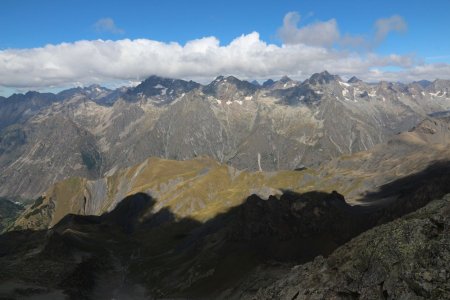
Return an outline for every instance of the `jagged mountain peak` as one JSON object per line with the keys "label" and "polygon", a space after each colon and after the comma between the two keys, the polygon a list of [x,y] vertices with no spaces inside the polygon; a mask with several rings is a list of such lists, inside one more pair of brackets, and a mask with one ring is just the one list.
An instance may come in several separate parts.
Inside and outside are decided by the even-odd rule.
{"label": "jagged mountain peak", "polygon": [[262,85],[262,87],[267,88],[271,87],[275,82],[274,80],[270,79],[266,80]]}
{"label": "jagged mountain peak", "polygon": [[318,73],[313,74],[308,80],[307,78],[307,82],[314,85],[321,84],[327,84],[334,81],[342,81],[340,77],[337,75],[333,75],[329,73],[329,72],[325,70],[324,72]]}
{"label": "jagged mountain peak", "polygon": [[5,99],[13,100],[20,99],[25,99],[23,98],[29,99],[35,97],[43,97],[53,95],[52,93],[41,93],[37,91],[29,91],[25,93],[15,93]]}
{"label": "jagged mountain peak", "polygon": [[227,76],[219,75],[221,76],[217,76],[215,80],[214,80],[208,85],[214,85],[224,83],[237,84],[245,82],[250,84],[250,82],[243,80],[241,80],[234,76],[230,75],[231,76]]}
{"label": "jagged mountain peak", "polygon": [[40,93],[36,91],[28,91],[25,95],[25,96],[30,97],[40,95]]}
{"label": "jagged mountain peak", "polygon": [[428,80],[418,80],[420,81],[415,81],[411,84],[417,84],[423,88],[426,88],[432,84],[432,82]]}
{"label": "jagged mountain peak", "polygon": [[198,87],[201,85],[191,80],[187,81],[182,79],[176,79],[167,77],[163,77],[155,75],[151,75],[137,86],[134,88],[137,89],[146,87],[150,87],[161,88],[159,85],[167,87],[180,86],[178,85],[194,86]]}
{"label": "jagged mountain peak", "polygon": [[94,94],[97,96],[104,95],[105,93],[109,93],[113,91],[109,89],[98,84],[93,84],[89,86],[84,88],[83,87],[83,91],[90,94]]}
{"label": "jagged mountain peak", "polygon": [[259,87],[262,85],[256,80],[252,80],[254,81],[249,82],[258,87]]}
{"label": "jagged mountain peak", "polygon": [[16,93],[5,99],[15,101],[22,101],[37,100],[50,101],[54,101],[56,100],[56,96],[52,93],[41,93],[37,91],[29,91],[24,94],[20,93]]}
{"label": "jagged mountain peak", "polygon": [[427,86],[427,90],[434,91],[450,91],[450,80],[440,79],[436,79]]}
{"label": "jagged mountain peak", "polygon": [[284,75],[284,76],[280,78],[279,82],[283,83],[287,83],[293,80],[286,75]]}
{"label": "jagged mountain peak", "polygon": [[397,85],[391,82],[385,81],[380,81],[377,85],[378,89],[381,90],[387,91],[396,92],[397,88]]}
{"label": "jagged mountain peak", "polygon": [[247,81],[239,79],[233,76],[228,76],[226,77],[222,76],[218,76],[215,80],[203,88],[203,92],[208,95],[225,100],[242,100],[242,96],[243,97],[253,94],[259,87]]}
{"label": "jagged mountain peak", "polygon": [[355,76],[353,76],[346,82],[351,83],[355,83],[362,82],[362,80],[361,80]]}
{"label": "jagged mountain peak", "polygon": [[95,101],[103,98],[106,97],[112,93],[116,92],[98,84],[93,84],[86,87],[80,87],[80,86],[61,91],[57,95],[58,99],[63,100],[69,98],[71,98],[77,95],[81,95]]}
{"label": "jagged mountain peak", "polygon": [[167,78],[154,75],[152,75],[135,87],[127,91],[127,100],[136,100],[136,97],[149,97],[156,98],[160,101],[165,102],[169,102],[179,97],[182,93],[186,93],[193,90],[202,87],[199,83],[192,81],[193,80],[188,81],[180,79]]}
{"label": "jagged mountain peak", "polygon": [[271,79],[269,79],[263,83],[262,87],[265,88],[273,90],[282,90],[291,88],[298,85],[300,83],[286,76],[281,77],[278,81],[275,81]]}

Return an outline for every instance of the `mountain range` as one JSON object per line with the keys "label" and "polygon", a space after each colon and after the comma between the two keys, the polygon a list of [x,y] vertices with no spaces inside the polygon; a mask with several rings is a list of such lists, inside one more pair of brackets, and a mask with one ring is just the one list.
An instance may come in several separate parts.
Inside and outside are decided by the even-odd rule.
{"label": "mountain range", "polygon": [[266,82],[261,86],[229,76],[220,76],[206,86],[195,82],[151,76],[136,87],[111,90],[94,85],[86,88],[75,88],[55,94],[31,92],[24,94],[16,94],[0,101],[0,195],[22,201],[37,198],[50,186],[58,181],[74,176],[96,179],[113,174],[117,170],[139,163],[151,156],[169,159],[184,160],[206,155],[220,162],[242,170],[257,171],[291,170],[314,166],[338,156],[366,150],[386,141],[397,133],[411,128],[430,114],[450,110],[450,81],[416,82],[409,84],[382,82],[375,84],[367,84],[354,77],[347,82],[325,71],[313,75],[302,83],[283,76],[279,81]]}

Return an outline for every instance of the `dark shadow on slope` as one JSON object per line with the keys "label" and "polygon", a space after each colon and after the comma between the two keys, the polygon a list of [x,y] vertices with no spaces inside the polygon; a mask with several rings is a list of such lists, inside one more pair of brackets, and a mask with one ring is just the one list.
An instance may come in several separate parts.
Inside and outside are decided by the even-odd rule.
{"label": "dark shadow on slope", "polygon": [[68,215],[48,231],[26,231],[10,232],[0,236],[0,268],[4,271],[0,278],[0,283],[11,278],[34,282],[51,289],[63,289],[72,299],[87,299],[106,297],[115,297],[119,293],[134,293],[130,283],[138,283],[146,287],[149,297],[213,297],[226,289],[238,285],[261,266],[285,265],[289,266],[308,261],[319,255],[328,255],[338,247],[362,232],[378,224],[386,222],[425,205],[429,201],[450,191],[450,162],[439,162],[420,172],[382,186],[379,191],[367,195],[365,201],[373,201],[389,197],[396,200],[368,210],[361,207],[348,205],[343,196],[336,192],[326,193],[316,191],[300,194],[287,190],[278,198],[272,196],[266,201],[255,195],[251,195],[241,204],[203,223],[190,218],[180,218],[167,208],[152,212],[156,201],[144,193],[133,194],[121,201],[114,210],[101,216]]}
{"label": "dark shadow on slope", "polygon": [[[353,215],[353,210],[337,192],[331,194],[315,192],[300,195],[287,191],[278,199],[274,197],[264,200],[255,195],[248,197],[244,203],[204,223],[188,218],[178,218],[167,208],[151,213],[156,201],[142,192],[128,197],[121,201],[114,210],[101,216],[67,215],[49,231],[23,231],[11,232],[1,236],[0,265],[12,277],[16,276],[20,280],[37,282],[48,288],[63,289],[72,299],[86,299],[93,298],[98,288],[105,285],[103,277],[113,282],[120,275],[147,286],[153,296],[205,296],[213,294],[234,285],[259,265],[270,261],[299,263],[309,260],[320,254],[325,255],[364,229],[363,219]],[[31,251],[36,253],[17,265],[9,265],[15,258],[27,256]]]}
{"label": "dark shadow on slope", "polygon": [[[185,243],[196,241],[220,231],[225,231],[223,239],[230,243],[240,244],[248,248],[253,248],[252,252],[263,259],[274,259],[280,261],[291,261],[302,262],[310,259],[319,254],[327,254],[338,245],[355,235],[355,231],[359,231],[365,219],[356,209],[346,203],[344,197],[336,192],[331,193],[317,192],[311,192],[300,194],[289,191],[285,191],[279,199],[271,195],[266,201],[255,195],[249,196],[242,204],[231,209],[225,213],[221,214],[206,222],[198,229],[191,233],[190,239],[186,239]],[[300,244],[296,242],[307,238],[311,243]]]}
{"label": "dark shadow on slope", "polygon": [[374,203],[379,202],[382,207],[376,214],[380,224],[381,223],[389,221],[416,210],[424,206],[433,199],[437,199],[450,192],[450,161],[437,161],[432,164],[420,172],[412,174],[383,185],[377,191],[366,194],[360,201],[368,203]]}
{"label": "dark shadow on slope", "polygon": [[[154,274],[147,274],[145,280],[149,282],[160,282],[157,296],[210,297],[237,284],[259,266],[269,263],[288,264],[296,264],[308,261],[319,255],[328,255],[336,248],[366,229],[372,224],[367,222],[367,216],[345,202],[344,197],[336,192],[331,193],[313,192],[302,194],[286,191],[279,199],[274,197],[264,200],[256,195],[251,195],[242,204],[227,211],[202,224],[196,224],[194,220],[185,219],[165,226],[165,233],[171,232],[184,223],[190,224],[192,229],[168,252],[154,253],[157,259],[142,257],[135,265],[134,274],[141,278],[143,270],[153,269]],[[143,245],[146,253],[152,252],[155,245]],[[157,278],[160,273],[172,274],[166,278]],[[149,231],[141,231],[136,234],[143,237],[147,235]]]}
{"label": "dark shadow on slope", "polygon": [[[136,230],[147,230],[170,223],[174,224],[176,217],[167,209],[162,209],[155,213],[151,213],[156,200],[144,193],[137,193],[123,199],[112,211],[99,216],[87,216],[68,214],[49,230],[31,231],[12,231],[0,236],[0,269],[5,272],[0,276],[0,284],[13,278],[25,282],[31,282],[50,291],[61,290],[72,299],[107,299],[114,298],[117,293],[123,293],[123,287],[129,288],[122,280],[126,275],[126,269],[134,251],[142,243],[134,235]],[[152,242],[159,243],[160,239],[155,236]],[[18,290],[16,295],[6,295],[17,297],[22,291]],[[124,292],[132,294],[134,290]],[[0,298],[4,296],[0,290]]]}

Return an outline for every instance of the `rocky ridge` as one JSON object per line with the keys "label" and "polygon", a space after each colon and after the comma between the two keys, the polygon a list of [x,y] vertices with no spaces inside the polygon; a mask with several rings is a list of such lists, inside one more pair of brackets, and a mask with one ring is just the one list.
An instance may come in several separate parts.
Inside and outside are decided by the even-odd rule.
{"label": "rocky ridge", "polygon": [[326,258],[319,256],[309,263],[293,267],[283,278],[260,290],[253,296],[247,298],[252,299],[385,299],[448,299],[450,295],[450,275],[448,271],[450,267],[450,252],[449,248],[450,238],[450,195],[446,195],[443,199],[434,201],[418,211],[387,224],[377,227],[362,234],[343,246],[339,248]]}

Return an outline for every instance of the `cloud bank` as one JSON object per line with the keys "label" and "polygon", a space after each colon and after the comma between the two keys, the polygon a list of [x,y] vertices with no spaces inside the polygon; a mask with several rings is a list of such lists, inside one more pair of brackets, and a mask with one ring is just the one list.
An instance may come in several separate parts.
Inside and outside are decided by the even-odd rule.
{"label": "cloud bank", "polygon": [[[355,75],[368,81],[389,80],[409,81],[423,79],[450,78],[450,64],[421,64],[415,57],[392,54],[383,56],[370,52],[364,53],[330,46],[342,39],[335,20],[312,24],[301,28],[296,27],[300,16],[290,12],[284,19],[283,30],[285,40],[282,45],[271,44],[262,40],[256,31],[236,38],[227,45],[221,45],[216,37],[208,37],[190,41],[183,45],[176,43],[166,43],[148,39],[124,40],[85,40],[30,49],[9,49],[0,51],[0,87],[15,88],[40,89],[97,83],[124,82],[142,80],[152,74],[170,77],[191,79],[205,82],[219,75],[233,74],[242,78],[253,79],[277,78],[283,75],[288,75],[298,79],[306,78],[315,72],[325,70],[347,77]],[[406,25],[396,16],[376,22],[376,39],[382,39],[391,31],[401,31],[406,29]],[[382,71],[396,68],[397,72]]]}

